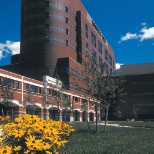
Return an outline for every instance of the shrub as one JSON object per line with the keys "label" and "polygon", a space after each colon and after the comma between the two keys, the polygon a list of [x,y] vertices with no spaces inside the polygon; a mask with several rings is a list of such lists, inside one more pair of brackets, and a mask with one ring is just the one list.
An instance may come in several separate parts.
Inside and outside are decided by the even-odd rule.
{"label": "shrub", "polygon": [[68,125],[68,124],[58,121],[48,120],[43,120],[38,117],[39,116],[33,115],[24,114],[16,118],[14,122],[12,122],[2,125],[2,135],[0,141],[0,153],[19,154],[17,153],[30,154],[58,154],[60,149],[68,142],[68,139],[70,135],[74,131],[73,127]]}

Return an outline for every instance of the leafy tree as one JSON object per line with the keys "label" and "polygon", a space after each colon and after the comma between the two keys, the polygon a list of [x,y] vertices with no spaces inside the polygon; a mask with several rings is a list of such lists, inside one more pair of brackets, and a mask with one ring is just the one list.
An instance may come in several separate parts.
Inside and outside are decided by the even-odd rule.
{"label": "leafy tree", "polygon": [[9,109],[12,109],[12,120],[13,118],[13,109],[14,105],[13,104],[14,94],[16,89],[13,88],[13,82],[12,82],[13,80],[5,78],[3,78],[3,82],[1,82],[0,89],[1,97],[2,115],[5,116],[4,109],[4,107],[7,113],[8,116],[8,113]]}
{"label": "leafy tree", "polygon": [[[57,105],[58,109],[58,119],[60,119],[60,108],[63,108],[64,121],[67,121],[67,117],[70,116],[72,117],[73,115],[73,106],[71,98],[66,94],[65,93],[66,89],[64,84],[61,82],[60,82],[61,84],[62,85],[58,86],[57,87],[58,83],[54,84],[51,83],[47,85],[50,87],[48,88],[47,92],[42,93],[42,100],[47,104],[51,104],[55,103]],[[56,78],[57,76],[57,81],[60,81],[57,75]]]}
{"label": "leafy tree", "polygon": [[23,102],[25,109],[26,107],[26,113],[31,114],[33,115],[38,114],[38,106],[36,105],[36,101],[31,89],[27,90],[26,96],[24,98],[24,104]]}
{"label": "leafy tree", "polygon": [[[98,130],[98,111],[103,108],[105,108],[105,124],[104,131],[106,131],[106,126],[108,118],[108,111],[110,106],[116,102],[116,97],[121,94],[123,90],[122,85],[123,84],[125,80],[124,79],[115,77],[110,74],[108,75],[109,74],[106,75],[107,72],[105,63],[97,64],[95,59],[92,57],[87,58],[89,59],[85,59],[82,63],[84,69],[79,71],[80,70],[76,69],[70,73],[76,81],[75,83],[79,84],[80,82],[79,80],[84,83],[84,86],[86,90],[85,99],[88,100],[87,98],[92,101],[95,107],[96,117],[96,133]],[[78,74],[78,77],[76,77],[76,74]],[[78,72],[76,73],[73,72]]]}

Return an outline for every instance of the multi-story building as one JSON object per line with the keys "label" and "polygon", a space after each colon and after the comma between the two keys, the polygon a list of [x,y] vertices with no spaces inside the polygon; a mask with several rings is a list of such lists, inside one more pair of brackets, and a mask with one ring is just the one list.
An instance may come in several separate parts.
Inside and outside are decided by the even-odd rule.
{"label": "multi-story building", "polygon": [[[84,58],[90,56],[95,62],[100,64],[100,68],[104,62],[107,64],[106,71],[111,73],[115,68],[115,62],[114,53],[111,47],[83,5],[79,0],[35,0],[28,1],[26,0],[22,0],[21,11],[21,50],[20,55],[16,55],[12,57],[12,67],[17,68],[18,66],[19,73],[42,81],[42,75],[48,75],[53,77],[56,73],[60,74],[60,79],[65,82],[69,85],[71,85],[68,72],[67,70],[73,68],[83,68],[82,62]],[[9,69],[7,65],[8,71],[14,68]]]}
{"label": "multi-story building", "polygon": [[11,65],[1,67],[1,68],[15,73],[24,76],[31,78],[32,81],[34,79],[38,82],[42,82],[43,76],[48,75],[46,76],[54,77],[58,74],[60,80],[67,86],[67,90],[71,90],[72,92],[77,90],[83,93],[86,91],[82,83],[74,83],[69,72],[76,68],[80,70],[84,69],[83,61],[90,57],[92,61],[99,64],[99,67],[102,67],[103,63],[106,63],[106,73],[110,73],[115,70],[115,62],[114,53],[111,47],[100,30],[83,5],[80,0],[22,0],[21,3],[21,41],[20,39],[21,47],[20,54],[12,56],[11,61]]}
{"label": "multi-story building", "polygon": [[121,65],[120,71],[120,75],[123,75],[126,80],[125,84],[123,85],[126,93],[127,94],[123,96],[122,99],[125,100],[125,103],[118,104],[122,112],[123,118],[127,119],[128,118],[134,118],[135,114],[136,114],[138,119],[142,120],[147,119],[154,119],[154,68],[154,63],[149,63],[147,64],[137,64],[125,65]]}

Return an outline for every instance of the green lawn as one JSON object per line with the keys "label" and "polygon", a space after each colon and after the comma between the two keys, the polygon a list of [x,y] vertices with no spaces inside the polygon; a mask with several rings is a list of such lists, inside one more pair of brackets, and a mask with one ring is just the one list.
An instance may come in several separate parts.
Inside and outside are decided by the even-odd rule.
{"label": "green lawn", "polygon": [[[99,132],[95,133],[95,127],[91,122],[90,126],[91,130],[91,134],[88,133],[85,123],[70,123],[76,130],[74,134],[70,137],[69,141],[65,147],[64,152],[67,154],[154,154],[154,123],[138,122],[124,123],[126,122],[118,122],[119,124],[124,125],[126,124],[134,126],[138,126],[140,127],[130,128],[122,128],[110,126],[107,127],[107,131],[105,134],[103,131],[103,126],[98,126]],[[142,126],[148,126],[148,128],[142,128]]]}

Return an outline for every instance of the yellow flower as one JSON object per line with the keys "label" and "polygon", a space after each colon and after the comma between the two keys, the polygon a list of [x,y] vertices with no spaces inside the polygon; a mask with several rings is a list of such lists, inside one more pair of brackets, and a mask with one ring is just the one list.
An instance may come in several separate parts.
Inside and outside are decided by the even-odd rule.
{"label": "yellow flower", "polygon": [[16,146],[12,149],[15,151],[20,151],[21,150],[21,146]]}

